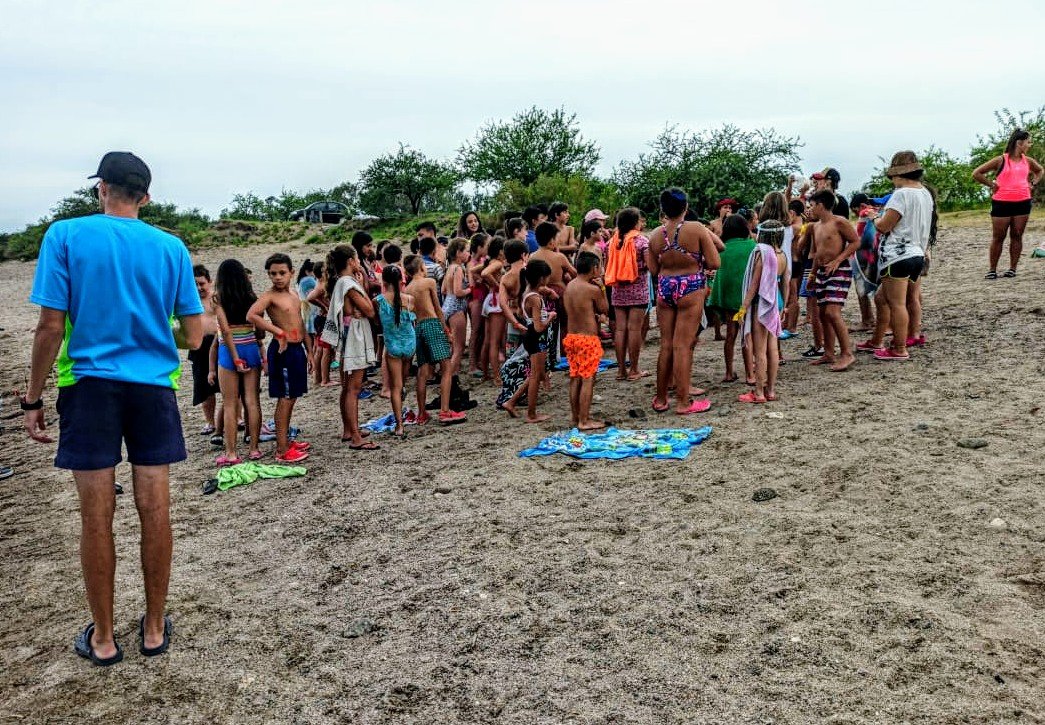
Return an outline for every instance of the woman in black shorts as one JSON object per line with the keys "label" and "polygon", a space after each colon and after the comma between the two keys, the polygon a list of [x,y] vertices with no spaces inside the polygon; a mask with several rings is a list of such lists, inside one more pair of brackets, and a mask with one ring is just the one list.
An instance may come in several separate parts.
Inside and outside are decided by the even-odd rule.
{"label": "woman in black shorts", "polygon": [[[1003,276],[1009,278],[1015,277],[1017,264],[1022,252],[1022,238],[1028,222],[1032,204],[1032,189],[1043,177],[1043,166],[1027,154],[1032,142],[1029,132],[1017,128],[1011,135],[1003,154],[988,161],[973,171],[974,180],[992,189],[991,220],[992,224],[992,239],[989,255],[989,270],[984,279],[997,280],[997,267],[1007,233],[1009,237],[1010,268]],[[988,172],[994,172],[994,179],[987,178]]]}

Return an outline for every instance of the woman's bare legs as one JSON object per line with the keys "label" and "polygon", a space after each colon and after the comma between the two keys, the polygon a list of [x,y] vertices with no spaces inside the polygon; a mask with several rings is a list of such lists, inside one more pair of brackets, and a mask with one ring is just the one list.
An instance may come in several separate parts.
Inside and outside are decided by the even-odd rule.
{"label": "woman's bare legs", "polygon": [[691,404],[691,386],[693,350],[696,342],[696,335],[702,318],[705,296],[704,290],[684,296],[678,300],[672,339],[673,376],[676,387],[677,412],[686,412]]}
{"label": "woman's bare legs", "polygon": [[674,364],[673,354],[674,350],[673,342],[676,323],[676,309],[658,300],[657,304],[658,318],[658,324],[661,334],[657,365],[656,394],[653,403],[655,407],[666,409],[668,405],[667,396],[668,390],[672,383]]}

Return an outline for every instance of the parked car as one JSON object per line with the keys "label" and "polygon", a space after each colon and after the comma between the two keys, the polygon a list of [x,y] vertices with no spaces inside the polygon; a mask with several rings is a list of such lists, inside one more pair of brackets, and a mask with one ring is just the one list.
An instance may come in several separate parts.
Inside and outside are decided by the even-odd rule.
{"label": "parked car", "polygon": [[338,223],[350,214],[348,206],[340,202],[328,201],[320,201],[313,203],[302,209],[296,210],[290,213],[289,218],[292,222],[302,220],[313,223]]}

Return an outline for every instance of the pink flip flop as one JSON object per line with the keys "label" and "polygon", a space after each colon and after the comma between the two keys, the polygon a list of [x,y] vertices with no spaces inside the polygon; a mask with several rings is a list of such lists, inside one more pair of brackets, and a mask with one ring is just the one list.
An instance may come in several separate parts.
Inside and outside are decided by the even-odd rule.
{"label": "pink flip flop", "polygon": [[676,411],[676,415],[686,415],[705,412],[711,407],[711,401],[706,399],[702,400],[693,400],[688,408],[684,411]]}
{"label": "pink flip flop", "polygon": [[757,404],[764,404],[767,400],[765,397],[756,395],[754,392],[749,392],[737,396],[738,402]]}
{"label": "pink flip flop", "polygon": [[651,405],[654,411],[660,413],[666,412],[669,409],[670,405],[667,401],[662,406],[658,406],[656,397],[654,397]]}
{"label": "pink flip flop", "polygon": [[223,454],[216,458],[215,463],[218,467],[225,467],[242,463],[242,459],[238,456],[232,457]]}

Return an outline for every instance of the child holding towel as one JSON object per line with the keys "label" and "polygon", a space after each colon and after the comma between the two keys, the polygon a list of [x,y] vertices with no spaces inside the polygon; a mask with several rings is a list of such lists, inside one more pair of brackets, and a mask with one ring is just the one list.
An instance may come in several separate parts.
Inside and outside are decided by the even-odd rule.
{"label": "child holding towel", "polygon": [[750,340],[754,362],[756,383],[753,391],[738,396],[739,401],[745,403],[761,403],[776,400],[776,381],[779,364],[777,340],[780,333],[784,294],[788,287],[790,274],[781,246],[784,238],[784,225],[772,219],[757,226],[757,245],[749,258],[743,285],[745,292],[742,306],[734,317],[735,321],[742,322],[744,343]]}

